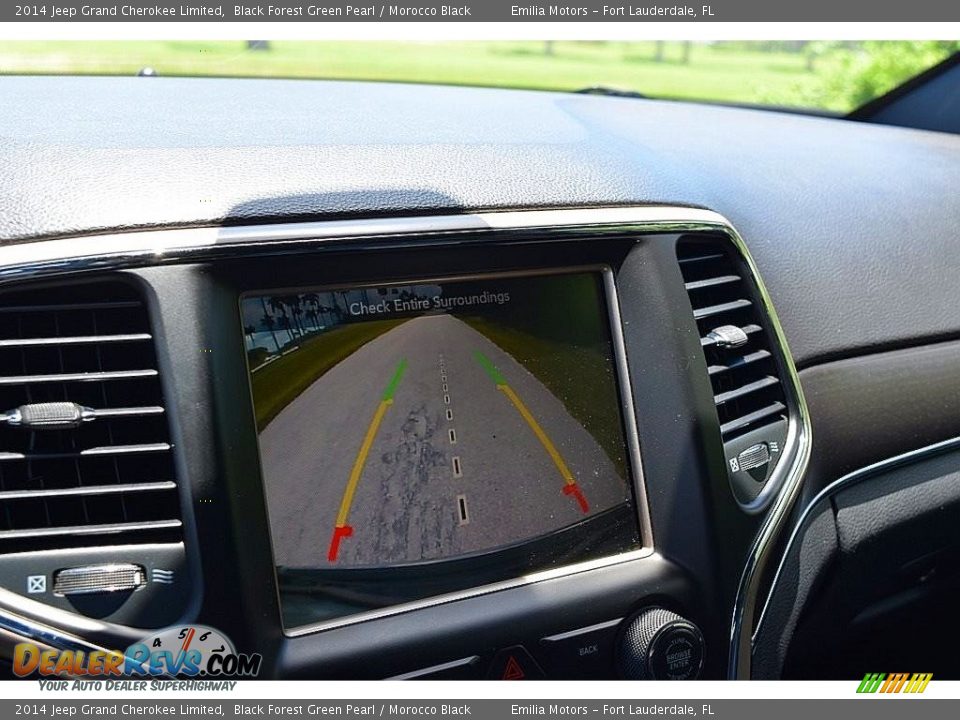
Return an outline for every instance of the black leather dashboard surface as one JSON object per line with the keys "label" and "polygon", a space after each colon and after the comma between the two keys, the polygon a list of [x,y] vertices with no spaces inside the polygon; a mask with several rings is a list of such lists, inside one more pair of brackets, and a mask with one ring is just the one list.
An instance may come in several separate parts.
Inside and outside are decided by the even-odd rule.
{"label": "black leather dashboard surface", "polygon": [[956,270],[960,265],[960,137],[797,115],[680,103],[527,92],[364,83],[148,78],[0,77],[0,243],[131,228],[528,207],[640,204],[690,204],[725,214],[744,236],[759,265],[800,367],[854,354],[960,337],[960,303],[956,303]]}

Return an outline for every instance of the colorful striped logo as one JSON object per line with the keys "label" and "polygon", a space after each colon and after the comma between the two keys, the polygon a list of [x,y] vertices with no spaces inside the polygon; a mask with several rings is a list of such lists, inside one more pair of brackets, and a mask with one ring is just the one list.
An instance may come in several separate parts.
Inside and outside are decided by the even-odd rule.
{"label": "colorful striped logo", "polygon": [[866,673],[857,690],[857,693],[884,693],[888,694],[897,693],[909,693],[914,694],[923,693],[932,678],[932,673],[894,673],[890,674],[882,673]]}

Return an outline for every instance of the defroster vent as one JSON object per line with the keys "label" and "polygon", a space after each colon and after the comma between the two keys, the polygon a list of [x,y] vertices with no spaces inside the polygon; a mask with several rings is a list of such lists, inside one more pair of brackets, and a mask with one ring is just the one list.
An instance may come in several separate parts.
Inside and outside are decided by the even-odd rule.
{"label": "defroster vent", "polygon": [[135,288],[123,282],[106,281],[3,292],[0,296],[0,555],[19,551],[150,542],[179,542],[182,538],[180,509],[169,433],[152,334],[145,304]]}
{"label": "defroster vent", "polygon": [[678,243],[678,260],[698,330],[711,384],[728,466],[738,498],[749,503],[759,494],[782,453],[787,429],[788,401],[774,350],[775,342],[768,329],[769,323],[758,301],[756,289],[746,263],[727,241],[719,239],[683,238]]}

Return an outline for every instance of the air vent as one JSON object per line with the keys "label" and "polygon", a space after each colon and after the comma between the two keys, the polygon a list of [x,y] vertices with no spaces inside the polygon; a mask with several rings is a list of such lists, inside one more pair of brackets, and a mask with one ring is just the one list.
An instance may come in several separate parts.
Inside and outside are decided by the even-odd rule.
{"label": "air vent", "polygon": [[177,541],[182,539],[180,511],[169,433],[148,315],[141,297],[130,284],[110,281],[11,291],[0,296],[0,553],[85,546]]}
{"label": "air vent", "polygon": [[782,453],[787,427],[788,401],[774,351],[774,340],[768,332],[768,321],[758,303],[755,287],[746,264],[727,241],[719,239],[685,238],[678,241],[678,260],[697,326],[711,384],[727,461],[727,468],[739,499],[746,503],[752,502],[760,493]]}

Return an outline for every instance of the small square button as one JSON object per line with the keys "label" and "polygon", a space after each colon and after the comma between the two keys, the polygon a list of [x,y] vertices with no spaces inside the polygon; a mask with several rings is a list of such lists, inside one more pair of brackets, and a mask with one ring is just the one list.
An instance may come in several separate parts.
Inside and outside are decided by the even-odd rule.
{"label": "small square button", "polygon": [[31,575],[27,577],[27,590],[28,594],[38,594],[45,593],[46,591],[47,580],[46,575]]}

